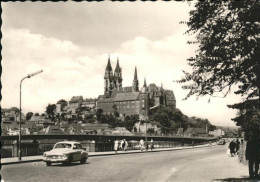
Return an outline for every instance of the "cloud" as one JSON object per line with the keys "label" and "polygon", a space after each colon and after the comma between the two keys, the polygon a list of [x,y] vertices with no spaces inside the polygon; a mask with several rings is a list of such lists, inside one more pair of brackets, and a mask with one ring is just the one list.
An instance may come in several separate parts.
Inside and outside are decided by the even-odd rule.
{"label": "cloud", "polygon": [[[29,111],[41,113],[45,111],[45,107],[50,103],[55,103],[61,99],[69,100],[72,96],[81,95],[85,98],[88,97],[98,97],[99,94],[103,94],[104,73],[108,57],[108,53],[90,55],[86,52],[86,48],[67,40],[60,40],[55,38],[33,33],[26,29],[4,29],[2,43],[3,47],[2,56],[3,54],[2,65],[3,70],[2,77],[2,107],[11,107],[19,105],[19,83],[22,77],[43,68],[44,72],[32,78],[24,80],[22,90],[22,108],[25,113]],[[232,104],[237,98],[232,95],[226,99],[213,99],[210,104],[205,97],[197,101],[193,98],[186,101],[182,101],[186,93],[181,89],[181,85],[174,83],[173,80],[180,79],[182,74],[181,69],[189,70],[186,59],[194,54],[197,46],[188,46],[186,43],[189,38],[183,35],[185,27],[177,29],[178,31],[159,40],[152,40],[144,36],[138,36],[133,39],[123,42],[118,49],[110,54],[112,67],[115,68],[117,57],[119,57],[120,62],[123,72],[123,86],[132,86],[135,65],[138,68],[139,88],[143,86],[144,77],[146,77],[147,83],[155,83],[160,86],[162,82],[165,89],[169,89],[174,91],[177,101],[177,107],[181,109],[186,115],[207,118],[215,124],[230,125],[235,124],[229,119],[236,114],[225,106],[230,101]],[[93,50],[96,47],[89,47]]]}

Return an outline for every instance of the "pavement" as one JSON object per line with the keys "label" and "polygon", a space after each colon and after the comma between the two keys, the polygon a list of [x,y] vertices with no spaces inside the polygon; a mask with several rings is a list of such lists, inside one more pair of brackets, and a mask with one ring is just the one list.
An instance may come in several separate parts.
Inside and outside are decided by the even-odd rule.
{"label": "pavement", "polygon": [[[208,147],[212,147],[216,145],[216,143],[212,143],[212,145],[206,144],[205,145],[191,146],[180,147],[172,148],[156,148],[151,151],[152,150],[143,151],[137,150],[119,151],[116,154],[115,151],[101,152],[88,152],[89,157],[103,156],[112,155],[132,154],[136,153],[153,152],[171,151],[174,150],[184,150],[196,148]],[[1,159],[1,165],[7,165],[23,163],[34,162],[42,161],[42,155],[38,155],[36,156],[25,156],[20,160],[19,161],[18,157],[6,158]]]}

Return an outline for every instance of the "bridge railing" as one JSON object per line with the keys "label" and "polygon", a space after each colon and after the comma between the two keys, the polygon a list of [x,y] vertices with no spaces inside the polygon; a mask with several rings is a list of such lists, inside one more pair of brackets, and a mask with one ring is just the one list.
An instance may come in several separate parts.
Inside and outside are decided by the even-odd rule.
{"label": "bridge railing", "polygon": [[[89,152],[96,152],[113,151],[114,142],[115,138],[120,140],[124,138],[128,141],[128,146],[127,150],[140,150],[139,141],[144,136],[139,137],[127,136],[88,136],[88,139],[86,139],[80,135],[80,136],[74,135],[76,136],[43,136],[31,135],[22,140],[21,148],[21,152],[22,156],[26,156],[41,155],[46,151],[48,151],[52,149],[55,143],[66,140],[72,140],[79,141],[85,149]],[[177,147],[198,145],[205,144],[216,141],[216,138],[188,137],[158,137],[151,137],[147,137],[148,142],[148,146],[150,144],[151,138],[153,139],[153,144],[154,148],[173,148]],[[1,155],[2,158],[11,157],[18,157],[18,139],[14,136],[5,138],[2,135],[1,140],[2,144]]]}

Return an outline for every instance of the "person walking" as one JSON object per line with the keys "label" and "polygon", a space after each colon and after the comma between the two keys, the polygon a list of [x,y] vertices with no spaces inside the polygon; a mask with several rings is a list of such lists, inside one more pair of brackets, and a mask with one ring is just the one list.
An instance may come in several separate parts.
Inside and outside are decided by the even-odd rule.
{"label": "person walking", "polygon": [[121,142],[120,147],[122,151],[124,151],[125,145],[125,139],[121,140]]}
{"label": "person walking", "polygon": [[139,143],[140,149],[142,152],[144,148],[144,140],[142,138]]}
{"label": "person walking", "polygon": [[151,152],[154,146],[153,139],[151,139],[150,146]]}
{"label": "person walking", "polygon": [[259,142],[257,138],[254,134],[250,134],[246,146],[246,160],[248,160],[249,173],[249,177],[252,179],[259,179],[258,171],[259,169]]}
{"label": "person walking", "polygon": [[236,144],[234,140],[232,140],[229,145],[230,153],[232,158],[235,154]]}
{"label": "person walking", "polygon": [[117,153],[119,144],[119,142],[120,141],[116,140],[114,142],[114,149],[115,153]]}
{"label": "person walking", "polygon": [[127,149],[128,143],[125,139],[124,142],[125,142],[124,151],[128,150]]}

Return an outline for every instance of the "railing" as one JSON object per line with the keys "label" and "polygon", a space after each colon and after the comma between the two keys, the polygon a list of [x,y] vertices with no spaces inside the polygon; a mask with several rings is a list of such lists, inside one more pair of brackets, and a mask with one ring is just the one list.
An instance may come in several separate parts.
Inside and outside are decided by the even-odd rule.
{"label": "railing", "polygon": [[[127,150],[140,150],[139,141],[140,139],[144,139],[144,136],[121,136],[115,135],[111,136],[93,135],[88,136],[76,135],[66,135],[62,136],[58,135],[52,136],[54,135],[48,136],[28,135],[22,137],[21,152],[22,156],[42,155],[44,151],[48,151],[52,149],[55,143],[66,140],[72,140],[79,141],[85,149],[89,152],[94,152],[113,151],[114,140],[118,139],[120,140],[125,138],[128,142],[128,146]],[[153,139],[153,144],[154,148],[169,148],[187,146],[192,146],[204,144],[209,144],[217,140],[217,138],[193,137],[183,137],[179,136],[171,137],[147,136],[148,146],[150,143],[151,139]],[[18,145],[16,136],[6,137],[2,136],[1,139],[2,143],[1,156],[2,158],[11,157],[17,157],[18,153]]]}

